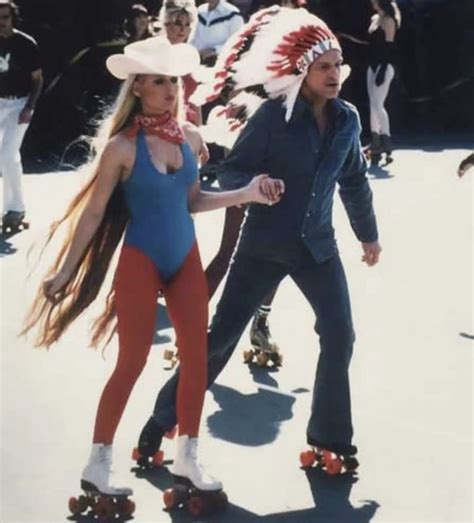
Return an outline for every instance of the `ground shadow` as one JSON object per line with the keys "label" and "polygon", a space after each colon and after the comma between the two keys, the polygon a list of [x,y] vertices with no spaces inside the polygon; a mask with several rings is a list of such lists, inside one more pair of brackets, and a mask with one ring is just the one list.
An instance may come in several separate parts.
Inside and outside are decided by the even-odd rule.
{"label": "ground shadow", "polygon": [[[251,523],[255,522],[276,523],[370,523],[380,505],[374,500],[363,500],[359,506],[353,506],[349,498],[353,484],[357,481],[357,477],[346,475],[331,477],[318,468],[313,468],[303,472],[307,479],[313,500],[315,506],[305,509],[268,514],[261,516],[232,503],[232,498],[226,511],[212,516],[195,518],[182,509],[177,509],[168,513],[172,522],[190,522],[198,521],[204,523],[217,521],[221,523]],[[173,484],[173,478],[168,469],[164,468],[148,470],[133,469],[137,477],[145,479],[156,488],[163,492]]]}
{"label": "ground shadow", "polygon": [[379,165],[371,165],[368,169],[368,174],[370,175],[370,179],[373,180],[385,180],[390,179],[394,177],[390,172],[390,171]]}
{"label": "ground shadow", "polygon": [[211,435],[220,439],[241,445],[250,446],[259,446],[268,444],[275,440],[279,432],[280,423],[293,418],[292,408],[295,402],[295,397],[270,390],[259,388],[257,392],[249,394],[244,394],[232,388],[215,383],[210,390],[220,409],[207,418],[207,424]]}
{"label": "ground shadow", "polygon": [[0,235],[0,258],[13,254],[17,252],[17,249],[10,240],[11,236],[8,236]]}

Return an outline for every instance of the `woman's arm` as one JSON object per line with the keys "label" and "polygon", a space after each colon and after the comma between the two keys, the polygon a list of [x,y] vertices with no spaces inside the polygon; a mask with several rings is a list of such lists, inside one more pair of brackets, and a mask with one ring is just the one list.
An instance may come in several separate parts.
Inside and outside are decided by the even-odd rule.
{"label": "woman's arm", "polygon": [[191,188],[188,195],[188,204],[190,212],[195,213],[209,211],[225,207],[237,206],[252,202],[271,205],[279,201],[284,192],[284,184],[283,180],[271,179],[267,175],[263,174],[253,178],[251,182],[246,186],[242,188],[234,190],[218,192],[207,192],[201,190],[200,182],[196,181]]}
{"label": "woman's arm", "polygon": [[60,270],[55,277],[44,283],[44,292],[50,299],[68,282],[84,251],[93,237],[102,220],[107,204],[112,193],[121,176],[123,165],[121,158],[122,148],[119,140],[112,139],[106,146],[99,162],[98,169],[98,175],[87,203],[80,217],[73,235],[72,243]]}

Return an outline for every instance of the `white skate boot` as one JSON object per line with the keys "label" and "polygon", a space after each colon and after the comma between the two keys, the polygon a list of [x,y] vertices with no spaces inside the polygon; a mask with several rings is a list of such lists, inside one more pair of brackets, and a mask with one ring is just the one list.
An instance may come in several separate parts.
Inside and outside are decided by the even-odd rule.
{"label": "white skate boot", "polygon": [[222,483],[214,478],[205,473],[202,467],[197,461],[197,448],[198,438],[191,438],[186,435],[182,435],[177,438],[177,452],[172,471],[177,480],[182,479],[189,480],[195,488],[205,491],[217,491],[222,489]]}
{"label": "white skate boot", "polygon": [[89,461],[82,473],[81,482],[81,489],[88,491],[98,491],[99,493],[114,496],[129,496],[133,494],[132,489],[127,487],[114,485],[114,472],[112,469],[112,445],[98,444],[93,444]]}

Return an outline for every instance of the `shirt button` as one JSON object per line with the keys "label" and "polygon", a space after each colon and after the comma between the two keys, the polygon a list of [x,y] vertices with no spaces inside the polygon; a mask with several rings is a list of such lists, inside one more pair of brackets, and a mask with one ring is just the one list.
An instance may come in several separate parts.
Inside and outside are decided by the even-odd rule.
{"label": "shirt button", "polygon": [[303,232],[302,237],[303,238],[305,238],[305,234]]}
{"label": "shirt button", "polygon": [[317,196],[315,195],[317,194],[313,192],[311,195],[313,197]]}
{"label": "shirt button", "polygon": [[306,214],[307,217],[310,217],[311,215],[310,211],[309,213],[308,211]]}

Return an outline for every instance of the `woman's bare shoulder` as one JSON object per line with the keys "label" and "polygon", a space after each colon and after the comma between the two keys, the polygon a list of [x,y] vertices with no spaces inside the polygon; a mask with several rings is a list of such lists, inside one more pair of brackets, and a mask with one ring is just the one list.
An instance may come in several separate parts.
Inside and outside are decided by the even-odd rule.
{"label": "woman's bare shoulder", "polygon": [[199,130],[196,126],[189,122],[185,122],[182,127],[187,141],[193,149],[197,152],[200,150],[202,143],[202,138]]}

